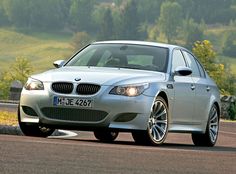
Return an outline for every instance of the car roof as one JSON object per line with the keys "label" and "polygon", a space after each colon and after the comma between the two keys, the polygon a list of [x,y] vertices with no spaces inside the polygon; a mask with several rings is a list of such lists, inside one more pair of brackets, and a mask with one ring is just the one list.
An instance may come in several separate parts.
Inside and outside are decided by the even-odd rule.
{"label": "car roof", "polygon": [[113,40],[109,41],[100,41],[92,43],[93,44],[129,44],[138,45],[153,46],[162,47],[166,48],[173,49],[177,47],[177,48],[181,48],[185,49],[185,48],[175,45],[168,44],[155,42],[142,41],[126,40]]}

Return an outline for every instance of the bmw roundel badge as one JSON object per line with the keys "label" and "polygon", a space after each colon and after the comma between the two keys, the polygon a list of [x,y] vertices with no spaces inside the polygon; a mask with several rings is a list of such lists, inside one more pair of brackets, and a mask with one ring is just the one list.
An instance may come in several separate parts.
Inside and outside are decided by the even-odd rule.
{"label": "bmw roundel badge", "polygon": [[82,79],[80,78],[75,78],[75,81],[80,81]]}

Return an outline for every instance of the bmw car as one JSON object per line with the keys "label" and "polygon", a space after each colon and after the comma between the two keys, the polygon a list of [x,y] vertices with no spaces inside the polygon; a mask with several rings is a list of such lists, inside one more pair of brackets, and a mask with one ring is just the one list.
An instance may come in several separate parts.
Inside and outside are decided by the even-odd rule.
{"label": "bmw car", "polygon": [[164,142],[169,132],[187,133],[191,133],[193,142],[196,146],[214,146],[217,140],[219,127],[220,105],[219,91],[215,83],[208,75],[196,57],[188,50],[180,46],[150,42],[138,41],[103,41],[90,44],[80,50],[68,60],[59,60],[54,63],[55,69],[50,70],[40,74],[33,75],[29,77],[22,91],[18,112],[18,117],[19,125],[23,133],[27,136],[34,136],[45,137],[49,136],[57,129],[67,129],[85,131],[93,131],[96,138],[103,142],[111,142],[115,140],[120,132],[130,132],[135,142],[139,144],[159,145]]}

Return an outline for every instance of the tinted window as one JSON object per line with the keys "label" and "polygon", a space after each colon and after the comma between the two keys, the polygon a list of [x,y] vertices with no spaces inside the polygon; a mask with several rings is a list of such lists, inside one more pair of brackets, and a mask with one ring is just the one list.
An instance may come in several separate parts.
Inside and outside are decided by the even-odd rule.
{"label": "tinted window", "polygon": [[149,46],[138,45],[120,44],[95,44],[87,47],[76,55],[76,56],[67,63],[66,66],[84,66],[107,67],[111,67],[126,68],[133,69],[148,70],[155,71],[166,72],[167,65],[168,61],[168,49],[159,47]]}
{"label": "tinted window", "polygon": [[196,60],[198,67],[200,71],[201,77],[205,77],[204,78],[206,77],[205,72],[202,66],[198,61],[199,60]]}
{"label": "tinted window", "polygon": [[180,66],[186,66],[186,64],[182,54],[180,50],[174,50],[173,54],[172,65],[172,72],[174,72],[177,67]]}
{"label": "tinted window", "polygon": [[187,61],[189,66],[192,70],[192,76],[196,77],[200,77],[200,73],[198,67],[198,66],[194,57],[189,53],[185,51],[183,51],[184,57],[185,55],[186,61]]}

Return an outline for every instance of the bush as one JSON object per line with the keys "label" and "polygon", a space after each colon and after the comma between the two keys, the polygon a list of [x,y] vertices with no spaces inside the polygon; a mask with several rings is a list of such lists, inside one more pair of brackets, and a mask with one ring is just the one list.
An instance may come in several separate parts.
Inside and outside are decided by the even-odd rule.
{"label": "bush", "polygon": [[33,72],[33,68],[30,62],[27,58],[22,57],[18,57],[9,67],[11,67],[11,71],[6,71],[1,73],[0,76],[0,99],[8,99],[10,87],[11,83],[15,80],[19,80],[22,84],[24,84],[29,76]]}
{"label": "bush", "polygon": [[88,33],[84,32],[78,32],[73,36],[72,41],[72,43],[71,44],[74,50],[76,51],[82,48],[92,42],[92,38]]}
{"label": "bush", "polygon": [[235,90],[235,86],[234,81],[235,83],[235,78],[229,71],[228,73],[228,68],[223,64],[219,63],[219,61],[216,56],[216,52],[214,51],[213,46],[210,41],[206,40],[202,41],[199,41],[195,42],[193,49],[193,52],[198,58],[204,67],[211,78],[214,79],[220,90],[221,94],[228,95],[234,95]]}

